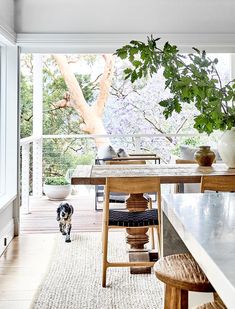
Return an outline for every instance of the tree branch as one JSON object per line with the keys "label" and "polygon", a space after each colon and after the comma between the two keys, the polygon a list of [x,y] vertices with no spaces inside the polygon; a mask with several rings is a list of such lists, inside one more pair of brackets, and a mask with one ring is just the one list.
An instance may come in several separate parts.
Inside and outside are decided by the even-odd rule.
{"label": "tree branch", "polygon": [[176,131],[176,133],[177,135],[187,121],[189,119],[185,118],[180,125]]}
{"label": "tree branch", "polygon": [[[165,132],[159,127],[151,120],[146,116],[146,112],[142,110],[137,106],[132,103],[130,103],[133,107],[142,112],[143,116],[144,119],[151,124],[154,128],[155,129],[160,133],[162,134],[166,134],[166,132]],[[168,136],[163,136],[171,143],[173,143],[173,139],[172,138]]]}
{"label": "tree branch", "polygon": [[66,57],[61,55],[55,54],[53,56],[57,63],[60,69],[62,75],[69,90],[71,97],[75,104],[74,107],[82,117],[83,118],[85,118],[85,114],[88,113],[90,108],[85,99],[81,88],[74,74],[71,70],[66,59]]}
{"label": "tree branch", "polygon": [[96,102],[93,107],[96,111],[97,116],[101,117],[103,115],[105,104],[106,104],[109,93],[109,90],[111,85],[112,75],[113,77],[114,61],[113,56],[110,54],[104,54],[103,57],[105,61],[105,66],[104,71],[101,78],[99,83],[100,89],[100,91]]}

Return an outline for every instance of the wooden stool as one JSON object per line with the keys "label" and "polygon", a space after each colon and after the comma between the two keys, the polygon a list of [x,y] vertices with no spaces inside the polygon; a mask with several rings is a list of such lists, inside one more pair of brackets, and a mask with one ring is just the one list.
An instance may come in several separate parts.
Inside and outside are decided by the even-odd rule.
{"label": "wooden stool", "polygon": [[158,279],[162,281],[166,284],[165,291],[164,309],[188,309],[188,291],[203,292],[214,292],[214,289],[203,272],[199,266],[190,254],[177,254],[164,257],[160,259],[155,263],[154,268],[155,273]]}
{"label": "wooden stool", "polygon": [[219,302],[215,301],[216,302],[212,302],[201,305],[193,309],[226,309],[226,306]]}

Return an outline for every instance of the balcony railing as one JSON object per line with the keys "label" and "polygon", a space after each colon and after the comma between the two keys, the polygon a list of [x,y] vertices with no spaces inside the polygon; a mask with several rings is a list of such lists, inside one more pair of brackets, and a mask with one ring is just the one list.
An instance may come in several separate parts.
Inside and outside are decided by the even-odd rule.
{"label": "balcony railing", "polygon": [[[124,148],[129,153],[144,153],[148,152],[155,153],[161,158],[161,163],[169,163],[170,155],[182,141],[188,138],[196,137],[198,135],[192,134],[116,134],[114,135],[44,135],[41,137],[35,137],[31,136],[20,140],[21,152],[21,189],[21,204],[24,209],[24,212],[30,212],[29,205],[29,196],[40,197],[42,196],[42,189],[43,179],[50,169],[50,165],[53,165],[53,157],[56,158],[58,165],[59,158],[63,156],[64,149],[62,149],[57,153],[52,153],[50,145],[50,140],[57,142],[62,139],[70,142],[70,147],[74,143],[80,144],[79,142],[83,141],[78,149],[74,149],[74,154],[77,150],[78,157],[88,149],[92,152],[92,158],[94,161],[96,154],[96,148],[94,142],[94,138],[99,137],[108,137],[112,145],[114,145],[115,149]],[[75,166],[65,166],[60,169],[71,168],[75,168]],[[84,139],[86,143],[84,147]]]}

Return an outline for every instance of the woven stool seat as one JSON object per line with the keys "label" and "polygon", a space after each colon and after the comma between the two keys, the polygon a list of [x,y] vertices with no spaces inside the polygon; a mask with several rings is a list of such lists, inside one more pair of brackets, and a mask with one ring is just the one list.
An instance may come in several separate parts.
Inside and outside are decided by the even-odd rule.
{"label": "woven stool seat", "polygon": [[197,263],[190,254],[175,254],[177,255],[172,255],[164,257],[157,261],[154,266],[154,270],[158,279],[162,281],[166,284],[175,287],[179,289],[190,291],[205,292],[213,292],[214,290],[212,286],[203,272]]}
{"label": "woven stool seat", "polygon": [[109,225],[115,226],[132,227],[137,227],[146,226],[157,225],[158,223],[158,214],[157,209],[153,209],[144,211],[136,212],[131,212],[115,210],[110,210],[109,213]]}
{"label": "woven stool seat", "polygon": [[212,302],[201,305],[193,309],[226,309],[226,306],[219,302],[215,301],[216,302]]}

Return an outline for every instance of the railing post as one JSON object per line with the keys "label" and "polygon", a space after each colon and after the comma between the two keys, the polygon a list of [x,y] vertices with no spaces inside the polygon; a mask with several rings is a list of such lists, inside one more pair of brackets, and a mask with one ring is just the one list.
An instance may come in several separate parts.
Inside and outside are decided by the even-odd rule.
{"label": "railing post", "polygon": [[43,82],[42,63],[42,54],[33,54],[33,136],[35,139],[33,142],[33,196],[38,197],[42,197],[42,121],[43,109],[42,105],[43,99],[43,85],[42,80]]}
{"label": "railing post", "polygon": [[30,144],[28,143],[22,145],[22,187],[21,204],[23,212],[24,213],[28,213],[30,212],[29,207],[29,163],[30,159],[29,154],[29,148]]}
{"label": "railing post", "polygon": [[41,197],[42,195],[42,138],[38,139],[33,142],[33,196],[36,197]]}

